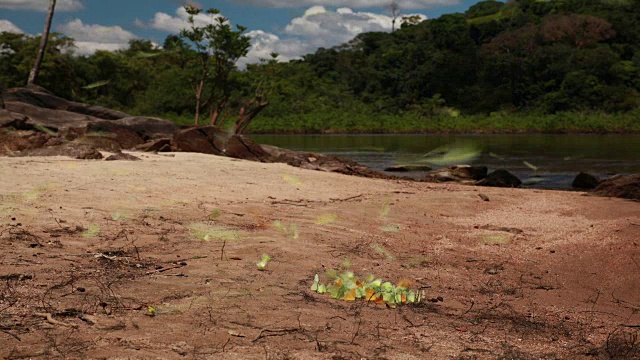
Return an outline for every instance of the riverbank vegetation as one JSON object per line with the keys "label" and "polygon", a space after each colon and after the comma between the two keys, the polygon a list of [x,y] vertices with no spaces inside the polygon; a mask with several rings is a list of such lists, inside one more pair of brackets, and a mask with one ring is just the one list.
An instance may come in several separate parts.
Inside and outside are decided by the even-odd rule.
{"label": "riverbank vegetation", "polygon": [[[297,60],[277,63],[272,59],[232,71],[228,76],[229,91],[224,94],[225,111],[216,115],[222,119],[237,117],[257,93],[264,106],[249,128],[249,132],[317,133],[322,132],[601,132],[640,131],[640,10],[633,1],[617,0],[588,1],[580,0],[547,1],[516,0],[505,3],[489,0],[471,6],[464,14],[451,14],[420,22],[414,18],[404,18],[399,29],[391,33],[363,33],[348,43],[329,49],[322,48]],[[99,51],[90,56],[73,56],[73,39],[55,33],[51,38],[38,83],[62,97],[122,110],[133,114],[168,118],[180,124],[194,124],[194,84],[201,70],[194,48],[186,37],[176,34],[168,37],[161,48],[146,40],[133,40],[127,50],[111,52]],[[0,37],[0,81],[7,87],[23,86],[40,39],[20,34],[2,33]],[[204,88],[203,98],[212,97],[216,88]]]}

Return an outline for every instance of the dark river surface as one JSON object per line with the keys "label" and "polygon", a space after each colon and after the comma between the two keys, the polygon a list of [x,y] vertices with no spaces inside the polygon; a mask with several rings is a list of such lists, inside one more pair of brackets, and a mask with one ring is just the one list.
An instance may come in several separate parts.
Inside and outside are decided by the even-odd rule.
{"label": "dark river surface", "polygon": [[[422,164],[431,166],[435,169],[445,165],[466,164],[487,166],[490,171],[501,168],[508,170],[522,179],[526,187],[538,188],[565,189],[570,188],[573,180],[579,172],[588,172],[604,179],[615,174],[640,173],[640,135],[567,135],[528,134],[524,135],[250,135],[254,141],[290,149],[334,155],[351,159],[377,170],[382,170],[390,166],[401,164]],[[418,177],[423,176],[424,172],[400,174],[404,176]]]}

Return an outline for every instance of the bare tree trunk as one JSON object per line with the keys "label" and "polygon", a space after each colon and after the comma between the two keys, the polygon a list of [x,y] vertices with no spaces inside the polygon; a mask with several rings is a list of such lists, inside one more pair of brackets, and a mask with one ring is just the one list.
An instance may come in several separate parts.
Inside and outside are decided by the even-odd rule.
{"label": "bare tree trunk", "polygon": [[254,98],[253,100],[246,105],[241,108],[239,114],[238,119],[234,125],[233,130],[233,134],[241,134],[245,132],[247,128],[255,117],[263,110],[269,105],[269,102],[265,101],[258,104],[257,106],[250,110],[247,110],[256,102]]}
{"label": "bare tree trunk", "polygon": [[203,90],[204,85],[204,81],[202,80],[198,86],[197,90],[196,91],[196,101],[195,114],[194,125],[197,126],[199,125],[200,110],[201,104],[201,97]]}
{"label": "bare tree trunk", "polygon": [[228,97],[223,100],[216,106],[215,111],[213,108],[213,104],[211,105],[210,112],[210,125],[212,126],[221,124],[221,121],[219,121],[220,116],[224,110],[226,106],[228,101]]}
{"label": "bare tree trunk", "polygon": [[48,13],[45,25],[42,35],[40,46],[36,58],[34,65],[30,73],[27,85],[33,85],[38,75],[45,53],[47,43],[51,26],[52,20],[54,15],[56,0],[50,0],[50,4],[49,6]]}
{"label": "bare tree trunk", "polygon": [[396,0],[393,0],[389,6],[389,10],[391,14],[392,18],[392,28],[391,32],[395,32],[396,21],[400,15],[400,9],[399,5]]}

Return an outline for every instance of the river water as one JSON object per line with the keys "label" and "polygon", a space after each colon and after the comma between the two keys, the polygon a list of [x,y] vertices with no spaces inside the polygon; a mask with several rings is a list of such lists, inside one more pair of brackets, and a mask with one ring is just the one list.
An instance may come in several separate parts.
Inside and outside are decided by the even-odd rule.
{"label": "river water", "polygon": [[[401,164],[424,164],[436,168],[446,165],[465,164],[488,166],[489,170],[502,169],[508,170],[523,180],[525,186],[534,188],[569,189],[573,180],[579,172],[588,172],[604,179],[615,174],[640,173],[640,135],[574,135],[525,134],[527,135],[250,135],[252,139],[259,143],[274,145],[292,150],[315,152],[348,158],[377,170],[382,170],[390,166]],[[404,176],[418,177],[424,176],[424,172],[400,174]]]}

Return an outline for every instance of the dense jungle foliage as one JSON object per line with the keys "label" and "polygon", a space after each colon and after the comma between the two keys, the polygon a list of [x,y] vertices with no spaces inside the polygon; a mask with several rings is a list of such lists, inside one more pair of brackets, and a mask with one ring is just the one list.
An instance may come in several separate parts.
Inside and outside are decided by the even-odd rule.
{"label": "dense jungle foliage", "polygon": [[[234,117],[247,99],[255,98],[257,92],[270,103],[250,126],[249,132],[340,132],[495,131],[567,131],[640,130],[640,31],[640,0],[515,0],[505,3],[490,0],[478,3],[462,14],[451,14],[421,22],[409,18],[393,33],[374,32],[361,34],[348,43],[329,49],[322,48],[297,60],[284,63],[269,61],[235,70],[228,76],[231,92],[224,116]],[[168,36],[160,50],[148,40],[133,40],[127,50],[113,52],[99,51],[90,56],[73,56],[73,39],[56,34],[52,37],[38,83],[62,97],[123,110],[133,114],[165,117],[184,124],[192,123],[194,111],[194,82],[201,70],[190,42],[179,35]],[[3,32],[0,36],[0,81],[7,87],[24,86],[39,42],[37,38]]]}

